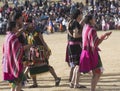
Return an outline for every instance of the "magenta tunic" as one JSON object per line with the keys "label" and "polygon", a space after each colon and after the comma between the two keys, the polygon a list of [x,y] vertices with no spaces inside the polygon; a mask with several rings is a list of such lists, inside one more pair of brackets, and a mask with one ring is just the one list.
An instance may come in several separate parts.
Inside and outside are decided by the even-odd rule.
{"label": "magenta tunic", "polygon": [[14,80],[16,77],[17,79],[22,72],[23,70],[22,58],[23,54],[23,48],[17,37],[14,33],[9,33],[11,32],[7,33],[5,40],[5,43],[3,45],[3,57],[2,61],[3,75],[3,80]]}
{"label": "magenta tunic", "polygon": [[87,24],[85,26],[84,24],[82,35],[82,39],[83,37],[82,41],[83,43],[82,45],[83,49],[82,47],[82,53],[81,53],[79,65],[80,69],[79,68],[80,72],[86,73],[97,68],[99,61],[98,63],[99,59],[99,57],[98,50],[99,52],[98,43],[99,39],[97,35],[96,30],[91,26]]}

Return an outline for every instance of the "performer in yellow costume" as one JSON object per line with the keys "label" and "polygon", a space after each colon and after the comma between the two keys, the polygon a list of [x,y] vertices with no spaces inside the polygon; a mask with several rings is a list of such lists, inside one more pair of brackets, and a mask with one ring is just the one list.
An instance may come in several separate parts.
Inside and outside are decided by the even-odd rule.
{"label": "performer in yellow costume", "polygon": [[44,72],[49,71],[51,73],[55,80],[55,86],[59,86],[59,85],[61,78],[57,76],[55,72],[53,67],[49,65],[49,64],[48,60],[50,55],[51,55],[51,51],[49,47],[47,45],[44,40],[41,32],[37,32],[35,29],[35,26],[33,26],[32,19],[33,18],[28,18],[27,22],[28,28],[26,35],[26,38],[28,42],[28,44],[33,44],[34,46],[30,48],[30,53],[29,51],[28,58],[30,63],[29,68],[31,76],[33,80],[33,85],[29,87],[31,88],[34,88],[38,86],[37,84],[36,75]]}

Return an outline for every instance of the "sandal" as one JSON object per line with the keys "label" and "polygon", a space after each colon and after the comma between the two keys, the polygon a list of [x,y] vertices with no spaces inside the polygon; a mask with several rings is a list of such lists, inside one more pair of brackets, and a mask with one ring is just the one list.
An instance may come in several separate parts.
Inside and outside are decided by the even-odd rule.
{"label": "sandal", "polygon": [[29,88],[35,88],[39,86],[36,84],[29,86]]}
{"label": "sandal", "polygon": [[75,87],[73,88],[86,88],[86,86],[78,84],[73,86]]}
{"label": "sandal", "polygon": [[55,82],[55,86],[59,86],[61,79],[62,78],[57,78]]}

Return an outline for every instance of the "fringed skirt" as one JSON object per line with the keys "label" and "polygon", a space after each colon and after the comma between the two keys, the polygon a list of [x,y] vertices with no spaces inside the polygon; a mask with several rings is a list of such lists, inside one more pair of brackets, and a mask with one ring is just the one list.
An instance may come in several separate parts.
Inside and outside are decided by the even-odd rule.
{"label": "fringed skirt", "polygon": [[30,59],[28,60],[32,60],[30,62],[29,68],[31,76],[32,75],[34,75],[49,71],[49,64],[48,66],[49,62],[48,64],[47,54],[47,50],[46,52],[44,46],[38,46],[36,47],[32,47],[30,50],[30,56],[29,54]]}

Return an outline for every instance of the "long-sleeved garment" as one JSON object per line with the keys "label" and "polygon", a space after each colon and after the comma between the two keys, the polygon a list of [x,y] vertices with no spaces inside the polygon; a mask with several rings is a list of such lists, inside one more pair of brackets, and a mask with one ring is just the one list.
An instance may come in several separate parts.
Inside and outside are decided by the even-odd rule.
{"label": "long-sleeved garment", "polygon": [[8,32],[6,36],[5,41],[3,45],[3,57],[2,61],[3,75],[3,80],[13,80],[19,77],[23,70],[22,58],[23,54],[23,49],[22,45],[19,41],[17,37],[14,33]]}
{"label": "long-sleeved garment", "polygon": [[82,35],[82,44],[83,42],[82,47],[83,47],[82,52],[80,58],[80,63],[79,61],[80,65],[79,63],[80,67],[80,72],[84,72],[85,73],[91,71],[89,70],[94,70],[94,69],[102,67],[102,65],[99,54],[98,53],[99,49],[100,50],[98,47],[99,38],[98,37],[96,31],[93,27],[94,26],[91,26],[87,24],[85,26],[84,24]]}

